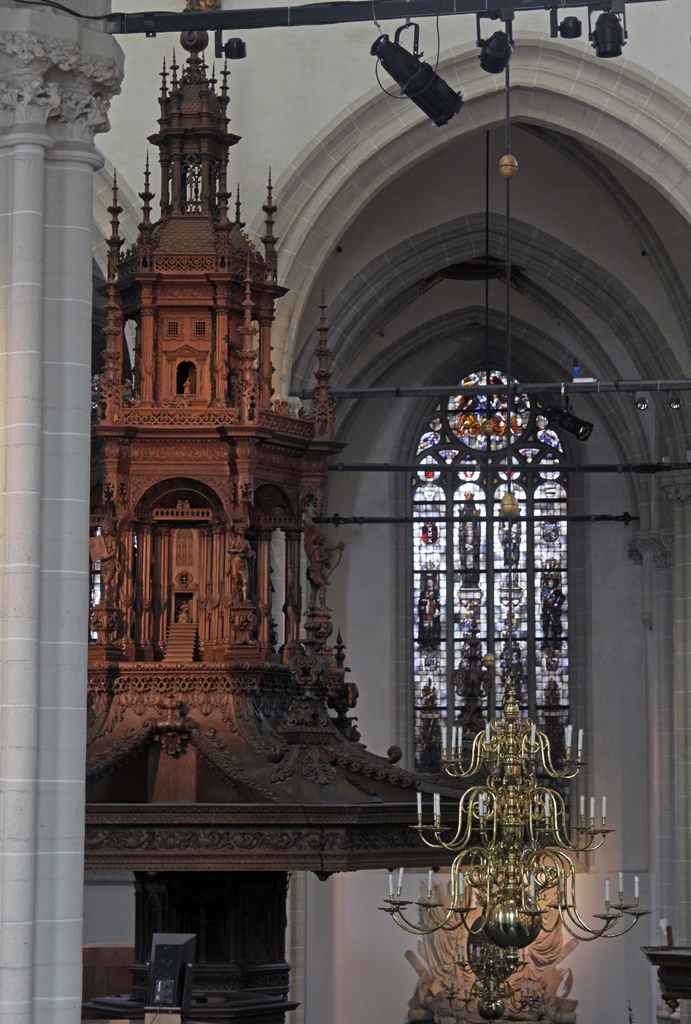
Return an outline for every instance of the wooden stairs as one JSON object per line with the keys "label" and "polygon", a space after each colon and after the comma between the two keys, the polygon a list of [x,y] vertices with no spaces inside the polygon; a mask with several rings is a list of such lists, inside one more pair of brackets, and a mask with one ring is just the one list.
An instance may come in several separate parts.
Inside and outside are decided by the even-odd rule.
{"label": "wooden stairs", "polygon": [[185,623],[177,622],[170,624],[165,648],[164,661],[181,662],[189,662],[197,660],[197,627],[195,623]]}

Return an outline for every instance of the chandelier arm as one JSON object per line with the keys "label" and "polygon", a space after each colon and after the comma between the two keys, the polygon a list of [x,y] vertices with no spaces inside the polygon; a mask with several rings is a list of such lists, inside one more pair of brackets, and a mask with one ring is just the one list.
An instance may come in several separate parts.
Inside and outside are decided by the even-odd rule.
{"label": "chandelier arm", "polygon": [[426,935],[438,931],[441,925],[435,925],[428,927],[420,926],[416,926],[411,923],[399,912],[395,910],[391,915],[395,923],[403,930],[411,934],[418,935]]}
{"label": "chandelier arm", "polygon": [[[551,755],[551,746],[547,736],[542,732],[538,732],[537,735],[540,758],[544,769],[549,776],[556,779],[570,779],[574,778],[579,774],[580,768],[580,762],[574,761],[565,762],[565,768],[560,771],[554,768]],[[568,765],[574,765],[574,770],[569,769]]]}

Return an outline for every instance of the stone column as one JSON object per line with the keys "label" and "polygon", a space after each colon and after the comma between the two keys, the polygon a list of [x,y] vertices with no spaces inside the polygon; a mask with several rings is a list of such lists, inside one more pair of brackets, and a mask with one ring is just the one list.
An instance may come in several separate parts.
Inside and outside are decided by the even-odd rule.
{"label": "stone column", "polygon": [[674,714],[667,726],[667,735],[674,738],[674,754],[676,769],[676,788],[678,884],[677,899],[679,923],[674,945],[689,945],[691,941],[691,803],[688,796],[691,791],[691,471],[666,474],[659,478],[664,495],[673,505],[674,555],[673,594],[673,646]]}
{"label": "stone column", "polygon": [[670,528],[654,531],[640,531],[629,545],[629,557],[642,568],[643,607],[642,622],[645,631],[648,738],[648,764],[650,812],[650,828],[651,888],[647,905],[652,910],[655,934],[659,919],[667,918],[676,936],[679,930],[678,901],[676,774],[673,728],[675,699],[673,653],[674,612],[673,603],[674,534]]}
{"label": "stone column", "polygon": [[3,954],[0,963],[0,1019],[7,1024],[76,1024],[80,1020],[85,716],[88,602],[88,527],[91,311],[92,173],[101,162],[93,146],[93,134],[107,127],[107,100],[120,81],[114,40],[78,24],[74,18],[6,5],[0,0],[0,247],[5,257],[0,263],[0,468],[5,489],[0,500],[0,582],[4,605],[0,628],[0,772],[2,776],[0,883],[0,915]]}

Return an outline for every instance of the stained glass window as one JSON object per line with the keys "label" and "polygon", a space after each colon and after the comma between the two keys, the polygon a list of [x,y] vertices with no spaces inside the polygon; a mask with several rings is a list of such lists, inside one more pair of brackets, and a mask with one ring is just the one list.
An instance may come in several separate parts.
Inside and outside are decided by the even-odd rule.
{"label": "stained glass window", "polygon": [[[420,467],[413,480],[414,644],[416,767],[427,772],[440,769],[442,727],[463,723],[466,741],[500,708],[505,679],[511,671],[523,713],[529,714],[550,737],[554,758],[563,756],[563,727],[568,717],[569,691],[568,661],[567,494],[561,440],[547,422],[540,402],[516,392],[509,421],[505,374],[496,371],[472,373],[460,383],[457,394],[439,403],[418,441],[417,457]],[[519,503],[520,516],[511,520],[501,512],[501,501],[510,488]],[[462,389],[489,383],[498,387],[494,394],[470,394]],[[511,441],[510,481],[508,457],[509,436]]]}

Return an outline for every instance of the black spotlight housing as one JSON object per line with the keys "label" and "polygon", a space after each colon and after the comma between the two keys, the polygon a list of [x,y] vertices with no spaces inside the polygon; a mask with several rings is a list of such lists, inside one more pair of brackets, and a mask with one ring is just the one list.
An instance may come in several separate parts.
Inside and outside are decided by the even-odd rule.
{"label": "black spotlight housing", "polygon": [[582,37],[582,22],[577,18],[572,16],[566,17],[560,24],[558,20],[558,13],[556,8],[550,8],[550,33],[552,38],[559,36],[566,39],[573,39]]}
{"label": "black spotlight housing", "polygon": [[682,400],[680,396],[675,394],[670,394],[667,399],[667,403],[669,408],[674,411],[678,411],[682,406]]}
{"label": "black spotlight housing", "polygon": [[627,37],[626,29],[615,13],[609,11],[603,13],[598,17],[594,28],[590,33],[590,40],[598,58],[612,58],[621,56]]}
{"label": "black spotlight housing", "polygon": [[233,37],[227,40],[225,44],[223,43],[222,30],[218,29],[215,32],[215,56],[217,59],[223,57],[229,60],[237,60],[246,58],[247,54],[246,45],[244,41],[238,37]]}
{"label": "black spotlight housing", "polygon": [[485,40],[479,41],[480,48],[479,60],[481,68],[485,71],[492,74],[498,74],[505,70],[513,54],[513,45],[509,37],[504,31],[498,30]]}
{"label": "black spotlight housing", "polygon": [[643,392],[635,392],[634,399],[634,403],[637,410],[642,412],[648,409],[649,403],[648,395]]}
{"label": "black spotlight housing", "polygon": [[[463,96],[451,88],[433,69],[430,65],[422,61],[416,52],[412,54],[399,44],[398,39],[401,31],[408,26],[402,26],[397,30],[393,43],[387,34],[381,35],[373,44],[370,51],[399,86],[403,94],[414,102],[432,121],[437,126],[443,126],[462,108]],[[417,51],[418,28],[415,24],[415,50]]]}
{"label": "black spotlight housing", "polygon": [[564,430],[574,436],[578,439],[584,441],[590,437],[593,429],[593,424],[583,420],[573,414],[569,409],[567,404],[567,408],[561,408],[556,406],[545,409],[544,414],[549,424],[558,429]]}

